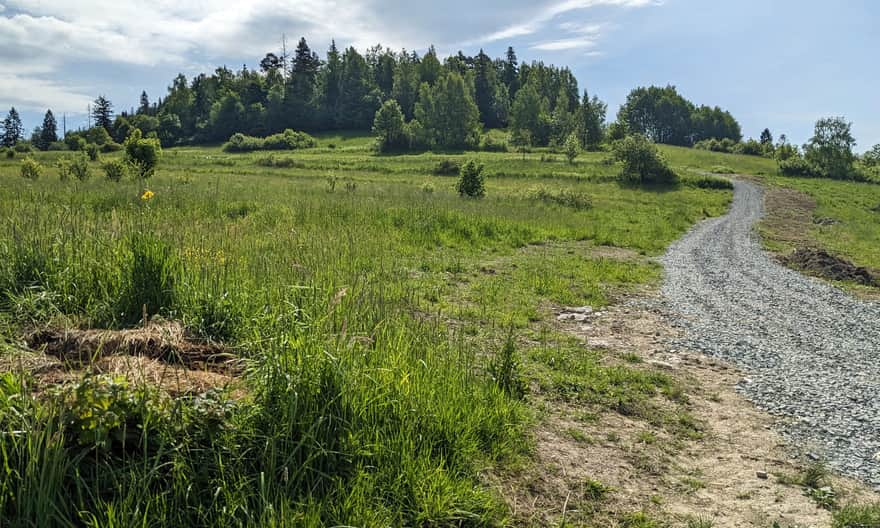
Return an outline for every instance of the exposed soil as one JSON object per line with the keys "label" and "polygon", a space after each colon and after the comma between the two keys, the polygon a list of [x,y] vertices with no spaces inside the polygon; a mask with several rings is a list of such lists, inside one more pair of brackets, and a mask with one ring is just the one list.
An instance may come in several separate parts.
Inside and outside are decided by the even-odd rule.
{"label": "exposed soil", "polygon": [[121,355],[149,358],[170,364],[181,365],[202,370],[229,370],[235,357],[225,346],[215,343],[197,341],[188,336],[182,325],[176,322],[154,323],[142,328],[113,331],[89,329],[42,329],[32,333],[26,337],[26,342],[31,349],[43,351],[66,362],[82,364],[89,363],[106,356]]}
{"label": "exposed soil", "polygon": [[842,258],[830,254],[824,250],[811,248],[801,248],[780,259],[782,263],[790,267],[824,279],[853,282],[867,286],[880,286],[880,279],[866,268],[858,266]]}
{"label": "exposed soil", "polygon": [[790,248],[807,246],[810,242],[807,234],[813,223],[813,215],[817,205],[814,199],[805,193],[791,189],[775,187],[768,187],[764,193],[765,215],[760,224],[765,237]]}
{"label": "exposed soil", "polygon": [[147,384],[158,387],[171,395],[198,394],[213,388],[232,387],[240,391],[238,376],[242,366],[230,349],[221,344],[200,341],[192,338],[178,322],[151,323],[143,328],[123,330],[67,329],[53,328],[38,330],[26,336],[25,341],[30,350],[6,353],[0,360],[0,372],[16,371],[28,373],[35,381],[37,391],[79,380],[85,373],[123,375],[135,384]]}
{"label": "exposed soil", "polygon": [[[818,527],[831,525],[830,512],[818,507],[800,487],[781,483],[779,476],[796,474],[808,463],[790,454],[782,437],[772,428],[772,418],[755,407],[734,390],[743,374],[725,362],[694,352],[672,348],[667,344],[678,335],[658,312],[631,303],[592,313],[585,321],[564,320],[560,327],[581,337],[588,347],[605,349],[610,362],[633,362],[635,354],[641,367],[662,370],[679,380],[687,389],[689,412],[703,425],[703,438],[689,440],[677,438],[643,420],[609,412],[593,415],[585,408],[538,400],[534,402],[542,416],[536,437],[535,463],[497,484],[514,511],[516,524],[528,526],[558,525],[562,519],[574,526],[614,527],[632,512],[646,512],[650,517],[677,527],[696,519],[711,521],[714,527],[769,527],[775,522],[784,527]],[[829,480],[842,503],[880,498],[860,482],[834,476]],[[592,479],[611,488],[597,499]]]}

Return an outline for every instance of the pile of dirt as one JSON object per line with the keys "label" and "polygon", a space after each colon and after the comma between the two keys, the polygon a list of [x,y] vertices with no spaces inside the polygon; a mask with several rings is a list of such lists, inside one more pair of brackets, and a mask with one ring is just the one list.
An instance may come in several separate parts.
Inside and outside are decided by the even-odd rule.
{"label": "pile of dirt", "polygon": [[880,277],[875,276],[871,271],[866,268],[860,267],[844,259],[830,254],[824,250],[811,248],[801,248],[786,256],[781,258],[782,263],[793,268],[820,276],[824,279],[854,282],[863,285],[880,287]]}
{"label": "pile of dirt", "polygon": [[190,337],[179,322],[151,323],[143,328],[121,330],[73,329],[43,329],[32,333],[25,338],[30,348],[56,357],[65,362],[84,364],[93,363],[106,356],[130,356],[147,358],[169,364],[180,365],[193,369],[228,372],[235,369],[234,360],[235,356],[227,347],[217,343],[199,341]]}

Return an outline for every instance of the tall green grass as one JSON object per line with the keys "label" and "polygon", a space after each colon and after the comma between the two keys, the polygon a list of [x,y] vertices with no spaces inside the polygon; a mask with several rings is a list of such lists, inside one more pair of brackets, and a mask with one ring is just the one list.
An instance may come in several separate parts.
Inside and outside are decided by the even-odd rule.
{"label": "tall green grass", "polygon": [[[109,378],[88,378],[71,390],[33,392],[37,382],[26,373],[4,375],[0,411],[0,515],[9,526],[152,526],[497,525],[508,516],[501,497],[481,482],[482,470],[516,460],[528,451],[529,404],[490,374],[535,376],[508,350],[495,360],[512,323],[519,331],[540,318],[543,304],[605,304],[617,289],[656,280],[656,266],[567,254],[591,244],[623,247],[654,256],[698,220],[724,212],[730,192],[685,186],[669,189],[620,188],[601,154],[586,155],[573,166],[496,153],[376,157],[361,136],[319,137],[319,147],[293,156],[297,163],[261,166],[256,155],[226,155],[216,148],[169,149],[150,185],[151,200],[135,181],[62,181],[52,168],[35,182],[19,177],[17,160],[0,160],[0,328],[14,341],[29,329],[60,321],[85,327],[124,328],[140,325],[143,315],[179,320],[200,337],[226,342],[246,361],[243,391],[176,398]],[[433,166],[446,157],[475,157],[487,167],[487,198],[465,201],[455,195],[453,178],[432,175]],[[537,179],[549,195],[579,199],[536,200],[527,193]],[[45,167],[54,167],[55,153],[36,154]],[[478,270],[495,262],[501,272],[491,277]],[[638,384],[665,389],[666,381],[652,378]],[[343,178],[352,185],[327,185],[331,178]],[[548,244],[570,249],[539,251]]]}

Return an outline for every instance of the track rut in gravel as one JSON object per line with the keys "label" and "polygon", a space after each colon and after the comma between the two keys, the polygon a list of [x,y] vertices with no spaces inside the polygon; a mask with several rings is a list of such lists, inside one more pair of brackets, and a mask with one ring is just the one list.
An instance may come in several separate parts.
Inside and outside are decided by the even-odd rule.
{"label": "track rut in gravel", "polygon": [[831,467],[880,488],[880,304],[857,300],[839,289],[779,265],[763,251],[753,226],[763,215],[762,188],[746,181],[736,181],[732,207],[727,215],[701,223],[668,250],[662,261],[667,272],[663,292],[666,311],[686,330],[680,345],[731,361],[743,369],[747,376],[738,388],[757,405],[780,418],[780,424],[793,447],[823,458]]}

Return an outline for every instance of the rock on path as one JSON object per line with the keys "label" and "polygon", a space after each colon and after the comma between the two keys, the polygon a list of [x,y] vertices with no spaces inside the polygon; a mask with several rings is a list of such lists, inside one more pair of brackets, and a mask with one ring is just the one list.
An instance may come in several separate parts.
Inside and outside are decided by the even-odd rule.
{"label": "rock on path", "polygon": [[880,305],[857,300],[833,286],[802,275],[775,263],[762,249],[752,227],[763,214],[762,188],[744,181],[736,181],[732,208],[726,216],[705,221],[668,249],[662,260],[667,272],[663,290],[665,307],[686,331],[681,345],[730,361],[744,369],[748,377],[739,385],[742,392],[760,407],[782,418],[783,431],[796,448],[822,456],[831,467],[880,487]]}

